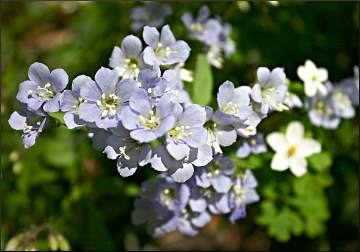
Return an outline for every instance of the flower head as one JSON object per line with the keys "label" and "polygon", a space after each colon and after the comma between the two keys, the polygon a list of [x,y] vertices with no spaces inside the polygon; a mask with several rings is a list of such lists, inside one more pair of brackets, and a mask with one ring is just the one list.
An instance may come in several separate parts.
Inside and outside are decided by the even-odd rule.
{"label": "flower head", "polygon": [[120,82],[116,73],[110,69],[102,67],[96,72],[95,81],[86,81],[82,86],[80,90],[80,97],[84,100],[79,107],[79,118],[90,123],[95,123],[97,127],[105,129],[113,127],[116,127],[121,118],[120,117],[121,111],[123,107],[128,101],[132,93],[137,87],[135,81],[127,79]]}
{"label": "flower head", "polygon": [[203,6],[199,11],[197,17],[194,19],[191,13],[187,12],[182,16],[182,20],[185,26],[190,33],[190,36],[194,39],[198,40],[207,44],[210,45],[218,41],[218,37],[221,32],[222,28],[220,22],[215,19],[209,19],[209,10],[207,6]]}
{"label": "flower head", "polygon": [[145,43],[149,46],[145,48],[143,58],[145,63],[149,65],[168,65],[185,62],[189,56],[190,52],[190,48],[186,42],[181,40],[176,41],[174,36],[168,25],[164,25],[161,30],[160,34],[157,29],[149,26],[145,26],[143,32],[143,36]]}
{"label": "flower head", "polygon": [[66,126],[70,129],[77,128],[82,126],[86,123],[80,119],[78,113],[80,104],[85,101],[80,95],[80,90],[83,85],[86,85],[86,82],[92,82],[91,78],[84,75],[82,75],[75,78],[72,83],[72,90],[66,90],[64,91],[60,101],[60,107],[61,111],[65,112],[64,119]]}
{"label": "flower head", "polygon": [[260,67],[257,71],[258,83],[253,86],[251,93],[251,97],[255,102],[259,104],[260,109],[260,113],[265,115],[271,110],[283,111],[289,109],[283,104],[286,97],[287,91],[287,86],[285,82],[286,77],[283,68],[276,68],[271,71],[265,67]]}
{"label": "flower head", "polygon": [[307,163],[306,158],[313,154],[321,152],[321,146],[316,140],[308,138],[304,138],[304,127],[300,122],[294,121],[289,124],[286,130],[285,134],[278,132],[274,132],[268,135],[266,139],[267,142],[274,151],[276,152],[272,160],[271,165],[271,169],[279,171],[283,171],[290,168],[291,172],[296,176],[301,176],[305,174],[307,170]]}
{"label": "flower head", "polygon": [[231,210],[232,208],[231,214],[229,218],[232,223],[233,223],[239,219],[245,217],[246,213],[246,205],[259,201],[260,198],[255,189],[257,186],[257,182],[254,176],[250,170],[246,170],[245,174],[241,177],[236,178],[236,179],[229,194],[229,203]]}
{"label": "flower head", "polygon": [[141,144],[133,140],[130,136],[129,132],[120,124],[115,128],[110,128],[110,133],[106,139],[106,146],[103,151],[109,159],[117,159],[117,167],[118,171],[121,176],[126,177],[133,175],[137,169],[138,165],[143,166],[150,162],[151,154],[151,148],[149,144]]}
{"label": "flower head", "polygon": [[140,142],[150,142],[164,135],[174,126],[175,120],[173,114],[176,104],[165,97],[161,98],[156,105],[151,100],[148,96],[148,92],[143,89],[137,89],[132,95],[129,102],[129,106],[125,107],[122,112],[122,118],[127,118],[121,122],[126,129],[130,130],[130,136],[134,139]]}
{"label": "flower head", "polygon": [[109,60],[109,66],[114,69],[116,73],[120,76],[125,79],[136,79],[141,69],[150,68],[143,62],[142,51],[142,43],[138,37],[131,35],[127,35],[123,40],[120,47],[114,47],[111,56]]}
{"label": "flower head", "polygon": [[9,125],[14,129],[23,131],[22,138],[25,148],[28,148],[34,145],[37,138],[40,135],[44,128],[48,126],[50,120],[44,113],[40,111],[34,112],[29,111],[23,108],[20,112],[15,111],[11,115],[8,121]]}
{"label": "flower head", "polygon": [[130,17],[132,22],[131,25],[131,30],[136,31],[140,30],[141,29],[146,25],[152,26],[155,27],[159,27],[164,24],[164,21],[166,17],[172,14],[172,10],[170,5],[151,1],[146,3],[142,6],[138,6],[132,9]]}
{"label": "flower head", "polygon": [[333,89],[333,85],[329,82],[324,84],[327,91],[325,95],[318,93],[312,97],[308,97],[305,102],[305,106],[308,111],[308,115],[312,124],[316,126],[320,126],[329,129],[333,129],[337,128],[341,120],[341,119],[335,112],[334,102],[332,102],[330,98]]}
{"label": "flower head", "polygon": [[305,94],[310,97],[314,96],[317,92],[318,91],[324,95],[326,94],[326,89],[324,85],[324,83],[328,78],[328,74],[327,69],[323,68],[317,68],[315,64],[310,60],[306,60],[304,65],[298,67],[297,72],[298,75],[300,79],[304,82],[305,88]]}
{"label": "flower head", "polygon": [[41,63],[36,62],[31,65],[28,72],[29,80],[25,81],[20,84],[19,90],[16,97],[20,102],[27,104],[28,109],[33,111],[37,111],[41,108],[47,112],[55,112],[59,111],[59,103],[61,96],[61,92],[66,86],[68,82],[68,76],[66,72],[62,69],[56,69],[50,72],[47,66]]}
{"label": "flower head", "polygon": [[251,153],[256,154],[258,154],[263,153],[267,151],[267,148],[264,141],[263,134],[259,133],[255,135],[245,139],[239,148],[236,153],[238,157],[244,158],[251,154]]}

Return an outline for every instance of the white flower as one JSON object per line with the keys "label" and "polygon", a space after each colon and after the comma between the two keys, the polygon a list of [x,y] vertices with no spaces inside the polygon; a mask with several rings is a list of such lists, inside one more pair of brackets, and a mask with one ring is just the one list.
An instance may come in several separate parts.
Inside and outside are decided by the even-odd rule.
{"label": "white flower", "polygon": [[289,124],[285,134],[278,132],[274,132],[268,135],[266,139],[267,142],[270,146],[276,153],[273,157],[271,164],[271,169],[279,171],[284,171],[290,167],[291,172],[296,176],[301,176],[305,174],[307,170],[307,164],[306,157],[321,151],[321,146],[315,139],[304,138],[304,128],[301,122],[294,121]]}
{"label": "white flower", "polygon": [[315,95],[318,89],[325,96],[327,92],[324,83],[328,78],[328,73],[327,69],[323,68],[317,68],[315,64],[310,60],[306,60],[305,65],[301,66],[298,67],[297,72],[298,75],[301,80],[304,81],[305,89],[305,93],[306,95],[311,97]]}

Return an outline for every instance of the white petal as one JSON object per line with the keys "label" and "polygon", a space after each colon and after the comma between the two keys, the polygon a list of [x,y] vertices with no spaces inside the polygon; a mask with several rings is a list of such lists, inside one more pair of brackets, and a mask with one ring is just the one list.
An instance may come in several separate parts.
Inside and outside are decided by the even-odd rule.
{"label": "white petal", "polygon": [[283,152],[279,152],[281,153],[276,153],[273,157],[271,164],[271,167],[273,170],[282,171],[286,170],[289,166],[289,159],[287,153]]}
{"label": "white petal", "polygon": [[286,132],[286,139],[290,146],[299,144],[303,139],[304,135],[304,129],[303,124],[297,121],[292,121],[288,126]]}
{"label": "white petal", "polygon": [[307,172],[307,162],[305,158],[297,157],[295,157],[290,159],[290,169],[293,174],[298,177],[302,176],[303,175]]}
{"label": "white petal", "polygon": [[317,90],[316,86],[313,82],[309,81],[304,83],[305,85],[305,94],[310,97],[311,97],[315,95]]}
{"label": "white petal", "polygon": [[299,66],[297,69],[297,74],[300,79],[304,81],[306,81],[310,79],[310,76],[307,71],[305,67],[303,66]]}
{"label": "white petal", "polygon": [[327,69],[323,68],[319,68],[318,71],[317,76],[318,76],[317,80],[318,78],[318,81],[323,82],[327,80],[328,78],[328,73]]}
{"label": "white petal", "polygon": [[303,139],[298,146],[297,150],[296,155],[300,157],[307,157],[313,154],[321,152],[321,145],[316,140],[312,139]]}
{"label": "white petal", "polygon": [[324,84],[320,82],[317,82],[316,85],[316,87],[320,92],[321,93],[324,95],[325,95],[327,94],[327,90]]}
{"label": "white petal", "polygon": [[284,134],[278,132],[274,132],[270,134],[269,134],[266,139],[267,142],[274,151],[279,152],[283,152],[287,151],[288,147],[288,144]]}
{"label": "white petal", "polygon": [[308,75],[309,73],[311,77],[312,76],[317,72],[317,68],[315,64],[310,60],[306,60],[305,63],[305,67],[308,73]]}

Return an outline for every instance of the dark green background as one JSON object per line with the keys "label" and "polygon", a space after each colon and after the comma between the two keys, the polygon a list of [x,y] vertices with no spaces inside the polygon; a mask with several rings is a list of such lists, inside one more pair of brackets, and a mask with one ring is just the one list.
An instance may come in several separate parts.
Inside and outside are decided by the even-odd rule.
{"label": "dark green background", "polygon": [[[303,234],[284,243],[270,237],[266,228],[255,223],[255,218],[260,215],[260,203],[250,206],[247,218],[232,226],[225,217],[216,216],[210,224],[195,238],[185,238],[175,233],[158,240],[149,237],[143,228],[134,227],[130,220],[130,214],[141,182],[156,174],[151,168],[142,168],[132,177],[125,179],[118,176],[115,163],[92,149],[91,143],[83,131],[68,131],[63,127],[46,130],[32,149],[24,150],[21,141],[21,134],[10,129],[6,119],[19,105],[15,98],[19,83],[27,78],[27,71],[30,64],[36,61],[45,63],[52,69],[61,67],[67,71],[71,80],[78,75],[85,74],[93,77],[99,66],[108,66],[108,59],[114,46],[120,44],[123,37],[131,33],[129,15],[132,7],[142,3],[122,2],[95,2],[91,3],[69,2],[7,2],[1,1],[1,154],[2,182],[1,249],[13,235],[30,229],[32,225],[50,223],[68,239],[72,248],[84,250],[100,250],[149,248],[156,249],[284,249],[320,249],[353,250],[358,249],[358,167],[359,161],[358,118],[343,122],[337,131],[319,129],[311,126],[305,111],[299,110],[278,114],[266,119],[260,126],[261,131],[267,133],[279,130],[295,119],[303,122],[311,135],[322,142],[324,150],[331,154],[333,164],[326,174],[331,182],[323,191],[331,214],[325,224],[325,229],[313,238]],[[252,84],[255,80],[255,71],[258,66],[284,67],[288,78],[297,81],[296,68],[310,57],[317,65],[328,68],[330,80],[336,81],[352,75],[352,67],[358,63],[358,24],[359,20],[358,3],[354,2],[281,2],[277,8],[263,2],[250,3],[249,11],[241,11],[235,2],[208,2],[211,11],[233,25],[233,38],[236,42],[237,52],[225,62],[222,70],[213,68],[213,75],[216,86],[213,93],[217,93],[217,88],[224,80],[231,80],[237,85]],[[203,49],[199,43],[189,40],[180,18],[185,11],[195,12],[206,2],[184,3],[171,3],[174,13],[166,19],[177,37],[188,41],[192,49],[186,68],[194,69],[196,54]],[[274,193],[279,200],[295,181],[290,173],[278,173],[270,171],[268,159],[264,159],[254,172],[259,181],[261,197],[266,198],[265,188],[272,182],[284,185]],[[47,247],[40,240],[40,247]],[[191,90],[191,83],[185,86]]]}

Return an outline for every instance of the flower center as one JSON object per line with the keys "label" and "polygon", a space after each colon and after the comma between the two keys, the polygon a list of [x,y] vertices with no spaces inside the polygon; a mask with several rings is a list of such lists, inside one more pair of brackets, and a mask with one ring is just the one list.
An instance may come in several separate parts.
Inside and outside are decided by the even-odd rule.
{"label": "flower center", "polygon": [[177,139],[182,139],[183,137],[187,137],[191,136],[191,132],[190,132],[187,130],[191,127],[187,126],[183,126],[183,125],[181,126],[177,126],[169,131],[168,132],[169,137],[171,137]]}
{"label": "flower center", "polygon": [[230,101],[221,108],[221,111],[227,114],[235,116],[238,116],[240,112],[240,108],[239,104],[235,103],[231,101]]}
{"label": "flower center", "polygon": [[37,94],[41,99],[45,100],[49,100],[53,98],[55,94],[55,91],[53,89],[51,84],[49,83],[47,83],[43,86],[45,87],[37,86],[37,91],[36,89]]}
{"label": "flower center", "polygon": [[126,61],[125,62],[126,66],[125,66],[127,74],[128,75],[133,76],[131,77],[136,77],[138,74],[140,70],[139,69],[139,63],[137,59],[133,58],[128,58],[124,60]]}
{"label": "flower center", "polygon": [[174,201],[176,197],[176,190],[172,188],[165,188],[161,194],[161,200],[165,205],[170,206]]}
{"label": "flower center", "polygon": [[220,172],[220,166],[218,164],[214,164],[210,166],[207,174],[209,176],[207,177],[212,177],[218,175]]}
{"label": "flower center", "polygon": [[348,96],[337,90],[338,91],[335,91],[333,96],[334,100],[341,109],[345,109],[351,107],[351,101]]}
{"label": "flower center", "polygon": [[155,53],[158,58],[158,59],[162,60],[166,59],[172,55],[173,54],[177,52],[175,51],[174,51],[168,46],[165,47],[162,43],[158,43],[156,48],[155,49]]}
{"label": "flower center", "polygon": [[195,32],[202,33],[204,32],[204,28],[203,28],[202,24],[201,24],[197,22],[193,23],[192,23],[190,28]]}
{"label": "flower center", "polygon": [[121,156],[125,158],[126,160],[130,160],[130,155],[129,157],[126,153],[126,147],[128,146],[120,146],[119,148],[119,152]]}
{"label": "flower center", "polygon": [[318,77],[315,75],[313,75],[311,79],[313,82],[317,81]]}
{"label": "flower center", "polygon": [[288,154],[290,157],[295,155],[297,151],[297,147],[295,146],[291,146],[288,150]]}
{"label": "flower center", "polygon": [[244,192],[242,188],[238,185],[234,185],[233,187],[233,191],[235,192],[237,198],[241,198],[243,196]]}
{"label": "flower center", "polygon": [[258,143],[257,142],[255,139],[251,139],[250,142],[251,145],[254,146]]}
{"label": "flower center", "polygon": [[102,111],[102,117],[104,117],[108,116],[113,117],[116,113],[120,106],[120,98],[114,94],[111,94],[107,96],[105,93],[103,93],[100,100],[97,100],[96,102],[99,107],[101,107]]}
{"label": "flower center", "polygon": [[77,111],[81,103],[85,101],[82,97],[78,97],[77,101],[78,102],[71,107],[76,111]]}
{"label": "flower center", "polygon": [[140,121],[144,127],[150,130],[153,130],[159,127],[160,123],[160,118],[157,116],[156,116],[154,111],[152,109],[149,113],[149,117],[146,117],[142,115],[139,116]]}

